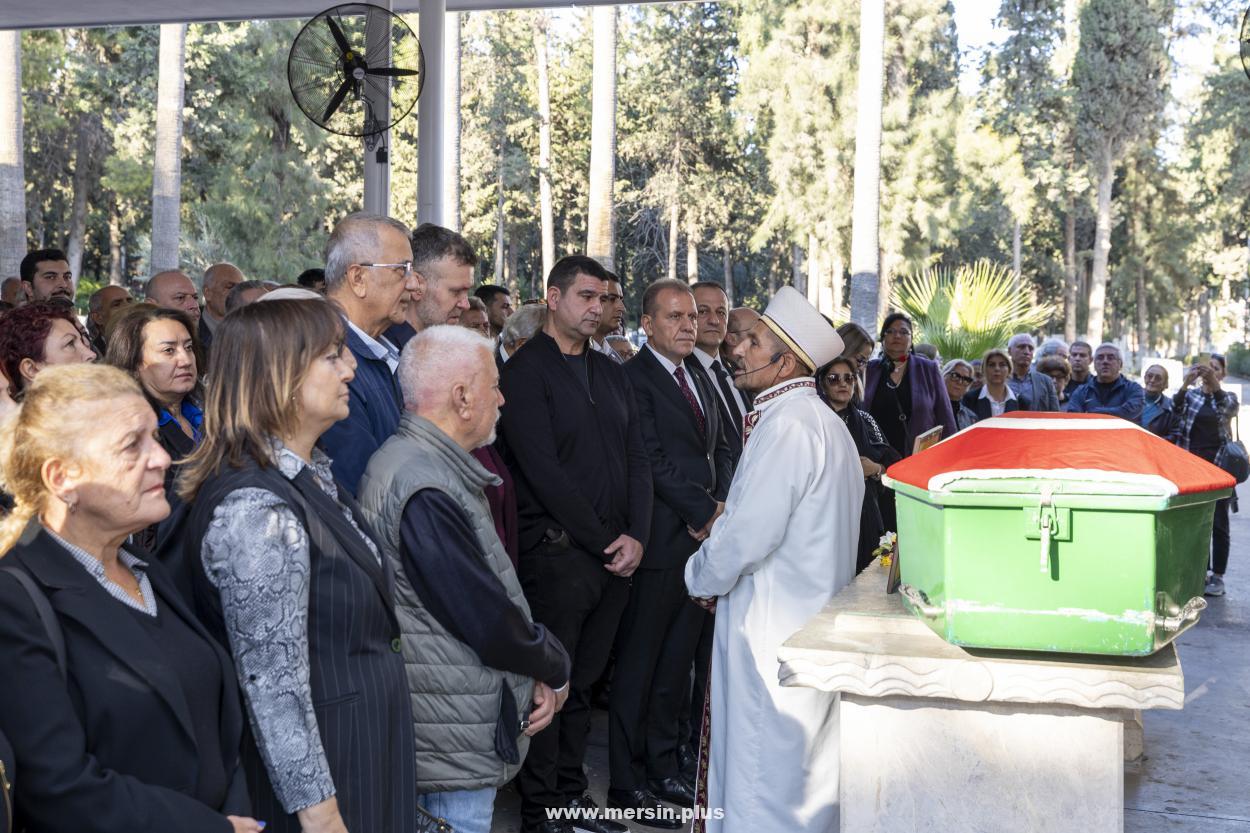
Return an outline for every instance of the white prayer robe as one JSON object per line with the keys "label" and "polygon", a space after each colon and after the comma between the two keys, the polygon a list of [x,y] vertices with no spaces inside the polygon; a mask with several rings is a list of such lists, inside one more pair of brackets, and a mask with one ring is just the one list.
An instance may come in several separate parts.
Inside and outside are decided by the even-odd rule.
{"label": "white prayer robe", "polygon": [[814,387],[789,381],[762,393],[755,404],[761,416],[751,432],[726,501],[726,510],[705,542],[686,564],[685,579],[690,596],[717,597],[711,688],[711,727],[708,805],[724,809],[724,819],[707,821],[707,833],[831,833],[838,829],[839,752],[836,693],[779,686],[778,649],[854,577],[864,481],[856,447],[842,420],[819,398]]}

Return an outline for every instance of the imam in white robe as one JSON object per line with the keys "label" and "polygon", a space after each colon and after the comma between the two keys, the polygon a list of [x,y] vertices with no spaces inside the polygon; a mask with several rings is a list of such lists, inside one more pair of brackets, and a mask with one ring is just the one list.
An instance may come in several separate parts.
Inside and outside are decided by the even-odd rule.
{"label": "imam in white robe", "polygon": [[762,393],[755,402],[760,417],[750,433],[721,517],[708,538],[686,564],[685,579],[690,596],[717,598],[711,686],[711,729],[708,783],[708,808],[723,808],[724,818],[707,820],[707,833],[831,833],[838,829],[838,695],[805,688],[780,687],[778,649],[853,578],[864,484],[858,453],[846,426],[819,397],[811,380],[790,380]]}

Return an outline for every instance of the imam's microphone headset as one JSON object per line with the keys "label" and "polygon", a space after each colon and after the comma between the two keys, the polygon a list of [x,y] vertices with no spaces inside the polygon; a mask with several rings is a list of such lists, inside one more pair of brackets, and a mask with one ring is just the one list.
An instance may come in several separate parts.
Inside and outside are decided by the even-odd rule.
{"label": "imam's microphone headset", "polygon": [[774,353],[766,364],[751,370],[743,370],[740,375],[747,375],[764,369],[776,363],[784,356],[786,351],[785,350]]}

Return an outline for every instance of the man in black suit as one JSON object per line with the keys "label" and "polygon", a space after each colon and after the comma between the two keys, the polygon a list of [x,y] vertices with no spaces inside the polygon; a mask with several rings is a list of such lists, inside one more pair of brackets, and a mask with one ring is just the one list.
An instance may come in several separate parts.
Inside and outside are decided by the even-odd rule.
{"label": "man in black suit", "polygon": [[[643,810],[661,808],[658,797],[688,807],[694,803],[693,784],[681,774],[678,757],[680,715],[688,693],[690,671],[706,614],[688,598],[683,577],[686,562],[723,511],[732,471],[732,457],[723,435],[717,393],[694,353],[698,328],[695,298],[689,286],[677,280],[658,280],[644,293],[642,325],[649,342],[625,368],[635,393],[643,439],[651,463],[654,497],[648,548],[633,579],[630,597],[617,639],[609,723],[610,805]],[[680,817],[670,810],[662,818],[652,814],[645,824],[672,829],[681,827]]]}

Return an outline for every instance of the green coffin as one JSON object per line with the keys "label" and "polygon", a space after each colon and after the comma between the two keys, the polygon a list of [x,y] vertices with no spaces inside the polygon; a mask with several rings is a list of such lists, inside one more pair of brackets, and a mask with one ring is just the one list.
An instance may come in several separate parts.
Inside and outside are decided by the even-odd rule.
{"label": "green coffin", "polygon": [[895,490],[903,599],[912,611],[949,642],[970,647],[1137,656],[1152,654],[1196,622],[1202,608],[1215,501],[1228,496],[1235,482],[1226,472],[1124,420],[1109,416],[1016,412],[975,425],[890,467],[884,482]]}
{"label": "green coffin", "polygon": [[1146,656],[1162,647],[1198,620],[1205,580],[1215,500],[1227,496],[1229,490],[1163,498],[1148,495],[1086,494],[1061,481],[996,481],[994,492],[936,494],[895,481],[901,575],[905,601],[934,631],[953,644],[971,647]]}

